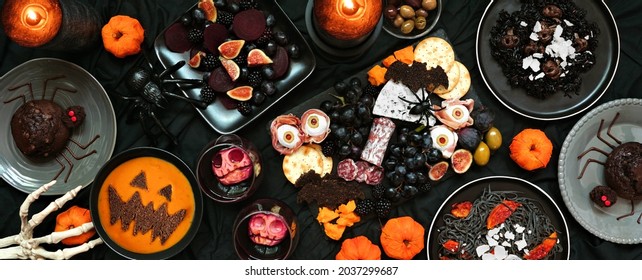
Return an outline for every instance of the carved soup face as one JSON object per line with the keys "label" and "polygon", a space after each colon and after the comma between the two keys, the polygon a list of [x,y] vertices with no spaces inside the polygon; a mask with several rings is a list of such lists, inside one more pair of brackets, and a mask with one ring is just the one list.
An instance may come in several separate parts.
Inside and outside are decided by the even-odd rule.
{"label": "carved soup face", "polygon": [[282,216],[270,213],[259,213],[254,215],[250,218],[248,226],[249,236],[252,241],[257,244],[269,246],[274,246],[279,244],[284,239],[288,232],[287,224]]}
{"label": "carved soup face", "polygon": [[99,193],[98,206],[100,221],[109,237],[120,246],[129,251],[145,254],[158,252],[166,249],[178,243],[186,234],[192,223],[194,212],[195,202],[190,183],[183,173],[171,163],[154,157],[141,157],[126,161],[114,169],[106,178]]}
{"label": "carved soup face", "polygon": [[233,147],[221,150],[215,154],[212,160],[212,169],[218,180],[225,185],[231,185],[239,183],[249,178],[253,173],[253,164],[250,157],[246,151],[238,147]]}

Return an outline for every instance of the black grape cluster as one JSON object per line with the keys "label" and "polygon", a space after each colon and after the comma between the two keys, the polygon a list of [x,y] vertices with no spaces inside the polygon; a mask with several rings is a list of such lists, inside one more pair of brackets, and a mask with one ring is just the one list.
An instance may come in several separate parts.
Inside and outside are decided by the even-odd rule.
{"label": "black grape cluster", "polygon": [[389,144],[387,151],[387,156],[382,164],[385,172],[385,176],[391,184],[384,191],[384,197],[393,202],[414,197],[419,193],[430,191],[431,185],[427,173],[426,163],[436,163],[441,159],[442,155],[441,151],[432,147],[432,140],[430,133],[427,129],[421,132],[414,131],[406,127],[403,127],[398,130],[396,142]]}
{"label": "black grape cluster", "polygon": [[363,148],[367,141],[370,131],[373,119],[372,111],[376,96],[379,91],[368,83],[364,87],[359,79],[355,77],[351,79],[347,82],[343,81],[336,82],[333,87],[335,92],[336,99],[323,101],[319,107],[323,111],[331,118],[330,127],[331,133],[322,144],[322,150],[325,156],[334,156],[340,159],[348,158],[359,159]]}

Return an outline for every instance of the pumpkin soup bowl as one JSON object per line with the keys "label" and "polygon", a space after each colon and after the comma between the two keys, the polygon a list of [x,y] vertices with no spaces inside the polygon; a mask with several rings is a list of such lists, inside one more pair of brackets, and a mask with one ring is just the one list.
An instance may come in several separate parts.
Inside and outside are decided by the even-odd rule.
{"label": "pumpkin soup bowl", "polygon": [[125,258],[149,260],[171,258],[187,247],[197,233],[203,213],[203,199],[194,175],[188,165],[171,153],[157,148],[147,147],[139,147],[124,151],[110,159],[99,171],[92,185],[90,195],[90,212],[97,232],[109,248]]}

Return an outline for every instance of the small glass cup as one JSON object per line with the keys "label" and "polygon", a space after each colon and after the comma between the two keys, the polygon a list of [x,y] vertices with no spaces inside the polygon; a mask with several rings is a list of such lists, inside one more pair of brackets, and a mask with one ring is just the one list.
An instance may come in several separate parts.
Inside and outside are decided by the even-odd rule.
{"label": "small glass cup", "polygon": [[[241,201],[252,195],[257,190],[261,183],[263,177],[261,156],[257,149],[250,141],[235,134],[223,135],[206,145],[199,155],[197,163],[196,172],[197,181],[202,192],[210,198],[218,202],[225,203],[231,203]],[[213,169],[213,161],[215,156],[220,152],[232,148],[240,148],[248,156],[251,161],[252,167],[252,174],[246,179],[240,182],[232,184],[224,184],[216,174]]]}
{"label": "small glass cup", "polygon": [[[240,259],[256,260],[280,260],[289,258],[296,248],[299,239],[298,228],[298,224],[296,216],[289,206],[280,200],[265,198],[255,201],[241,210],[235,220],[233,229],[234,247],[237,254]],[[287,231],[281,242],[272,246],[255,243],[250,236],[249,222],[256,214],[273,215],[282,218],[286,225]]]}

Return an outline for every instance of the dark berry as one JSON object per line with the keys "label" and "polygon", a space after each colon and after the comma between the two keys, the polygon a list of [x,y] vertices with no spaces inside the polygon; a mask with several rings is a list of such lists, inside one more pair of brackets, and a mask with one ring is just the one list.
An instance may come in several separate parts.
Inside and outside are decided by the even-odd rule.
{"label": "dark berry", "polygon": [[428,162],[433,163],[435,163],[439,161],[442,157],[442,153],[440,150],[433,148],[428,152],[427,158]]}
{"label": "dark berry", "polygon": [[426,183],[420,184],[418,186],[419,191],[424,193],[429,191],[431,188],[431,184],[428,182],[424,182]]}
{"label": "dark berry", "polygon": [[275,26],[276,22],[276,19],[274,15],[272,14],[268,14],[266,17],[266,25],[267,27],[271,27]]}
{"label": "dark berry", "polygon": [[184,14],[180,17],[180,21],[183,25],[188,27],[191,26],[192,22],[192,17],[188,14]]}
{"label": "dark berry", "polygon": [[202,43],[204,38],[203,36],[203,32],[201,29],[197,28],[192,28],[188,33],[188,40],[193,43],[197,44]]}
{"label": "dark berry", "polygon": [[354,77],[350,79],[350,84],[351,86],[356,88],[360,88],[362,87],[360,78]]}
{"label": "dark berry", "polygon": [[230,26],[233,20],[233,16],[230,12],[219,10],[217,14],[217,18],[216,22],[225,26],[228,27]]}
{"label": "dark berry", "polygon": [[265,101],[266,97],[266,95],[262,92],[258,90],[255,89],[253,92],[252,99],[252,103],[255,105],[260,105]]}
{"label": "dark berry", "polygon": [[263,33],[262,34],[256,41],[257,44],[262,46],[265,45],[271,41],[273,36],[272,31],[273,30],[269,27],[266,27]]}
{"label": "dark berry", "polygon": [[363,91],[365,94],[369,94],[373,96],[377,96],[379,94],[380,90],[379,88],[369,83],[368,83],[363,87]]}
{"label": "dark berry", "polygon": [[233,14],[237,14],[240,10],[240,5],[238,3],[234,2],[229,2],[227,6],[227,9]]}
{"label": "dark berry", "polygon": [[356,214],[362,217],[367,215],[371,213],[375,208],[375,202],[369,199],[365,199],[363,200],[359,200],[357,201],[355,210],[354,210]]}
{"label": "dark berry", "polygon": [[263,68],[262,66],[261,72],[264,78],[267,79],[272,79],[275,77],[276,73],[273,68],[274,67],[268,66],[264,66]]}
{"label": "dark berry", "polygon": [[285,46],[288,45],[289,41],[289,39],[285,32],[281,31],[276,31],[273,36],[276,43],[281,46]]}
{"label": "dark berry", "polygon": [[249,76],[249,71],[248,67],[239,67],[240,71],[238,81],[242,81],[247,82],[248,74]]}
{"label": "dark berry", "polygon": [[348,88],[348,84],[343,81],[339,81],[334,84],[334,89],[337,94],[342,95],[346,92]]}
{"label": "dark berry", "polygon": [[260,85],[260,88],[267,96],[271,96],[275,94],[276,92],[276,87],[273,81],[262,81]]}
{"label": "dark berry", "polygon": [[320,109],[327,114],[329,114],[332,110],[333,112],[334,107],[334,103],[333,102],[329,100],[324,100],[320,105]]}
{"label": "dark berry", "polygon": [[[255,88],[259,86],[260,86],[263,81],[263,78],[259,70],[250,70],[247,77],[247,81],[250,86]],[[265,91],[263,92],[267,94],[265,95],[270,95]]]}
{"label": "dark berry", "polygon": [[342,145],[339,149],[338,154],[345,157],[351,154],[352,150],[350,145]]}
{"label": "dark berry", "polygon": [[204,71],[208,71],[209,72],[215,69],[220,66],[221,66],[221,62],[220,61],[217,57],[210,53],[208,53],[201,62],[201,67],[202,67]]}
{"label": "dark berry", "polygon": [[273,56],[276,52],[278,46],[276,42],[273,40],[269,40],[266,44],[264,50],[265,54],[269,56]]}
{"label": "dark berry", "polygon": [[202,101],[208,103],[208,104],[212,103],[215,99],[216,95],[213,89],[207,85],[203,86],[200,92],[200,96]]}
{"label": "dark berry", "polygon": [[258,7],[257,2],[256,4],[255,0],[243,0],[239,2],[239,6],[241,10],[243,10],[254,9]]}
{"label": "dark berry", "polygon": [[195,8],[192,12],[192,17],[194,21],[197,25],[200,25],[204,23],[206,18],[205,12],[201,9],[199,8]]}
{"label": "dark berry", "polygon": [[405,198],[411,198],[418,194],[419,192],[419,190],[413,185],[404,185],[402,189],[402,196]]}
{"label": "dark berry", "polygon": [[242,52],[234,58],[232,59],[239,67],[247,65],[247,53]]}
{"label": "dark berry", "polygon": [[220,8],[224,8],[226,4],[226,0],[214,0],[214,3],[215,7]]}
{"label": "dark berry", "polygon": [[389,216],[391,209],[392,205],[390,201],[385,199],[380,199],[376,202],[375,207],[375,211],[378,217],[381,218],[386,218]]}
{"label": "dark berry", "polygon": [[322,153],[327,157],[333,156],[335,152],[335,143],[334,141],[326,140],[321,143]]}
{"label": "dark berry", "polygon": [[252,107],[250,103],[248,102],[239,102],[237,105],[237,109],[242,115],[247,116],[251,114],[252,112]]}
{"label": "dark berry", "polygon": [[296,44],[289,44],[286,48],[287,51],[290,57],[291,58],[296,59],[300,57],[300,50],[298,45]]}
{"label": "dark berry", "polygon": [[385,190],[385,186],[382,184],[377,184],[379,185],[375,185],[372,189],[372,197],[376,199],[383,197]]}

